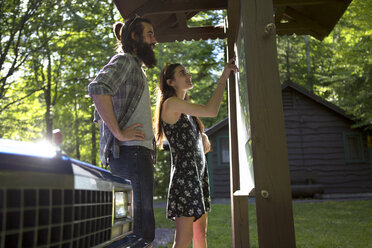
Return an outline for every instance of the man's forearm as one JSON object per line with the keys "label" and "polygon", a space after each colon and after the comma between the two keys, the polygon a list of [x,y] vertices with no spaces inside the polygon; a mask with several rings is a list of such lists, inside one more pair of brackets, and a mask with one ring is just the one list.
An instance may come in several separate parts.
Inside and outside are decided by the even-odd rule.
{"label": "man's forearm", "polygon": [[116,118],[114,112],[111,96],[109,95],[91,95],[97,110],[101,118],[104,122],[105,124],[117,139],[119,135],[120,137],[120,130],[117,119]]}

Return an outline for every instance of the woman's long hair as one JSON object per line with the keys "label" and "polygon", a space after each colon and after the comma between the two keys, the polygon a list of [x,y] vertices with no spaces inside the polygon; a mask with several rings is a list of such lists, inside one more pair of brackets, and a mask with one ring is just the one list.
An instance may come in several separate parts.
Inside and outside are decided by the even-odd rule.
{"label": "woman's long hair", "polygon": [[[155,136],[156,142],[159,147],[162,147],[163,137],[164,139],[164,133],[162,125],[161,115],[164,101],[169,98],[177,95],[173,87],[167,84],[167,80],[174,80],[174,73],[176,68],[182,64],[176,63],[172,64],[166,66],[161,72],[160,77],[160,82],[159,86],[157,90],[157,101],[155,115]],[[204,126],[202,122],[198,117],[192,116],[192,117],[197,125],[200,133],[204,133]],[[185,100],[189,101],[189,97],[186,93],[184,101]]]}

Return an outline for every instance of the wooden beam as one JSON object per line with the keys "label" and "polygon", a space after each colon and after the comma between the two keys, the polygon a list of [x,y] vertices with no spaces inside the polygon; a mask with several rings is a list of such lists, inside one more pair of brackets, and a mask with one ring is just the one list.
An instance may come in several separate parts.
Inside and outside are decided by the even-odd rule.
{"label": "wooden beam", "polygon": [[187,12],[186,16],[188,20],[192,18],[194,16],[199,13],[198,11],[195,11],[191,12]]}
{"label": "wooden beam", "polygon": [[303,23],[293,22],[290,22],[286,23],[276,23],[276,31],[277,33],[282,32],[290,31],[295,30],[309,30],[309,27],[305,26]]}
{"label": "wooden beam", "polygon": [[245,31],[244,36],[246,60],[246,69],[252,142],[254,173],[259,247],[270,248],[275,248],[279,247],[292,248],[296,247],[294,229],[288,160],[282,101],[277,56],[275,28],[274,24],[272,0],[242,0],[242,10],[245,14],[243,21]]}
{"label": "wooden beam", "polygon": [[343,0],[274,0],[273,3],[274,7],[281,6],[296,6],[315,5],[321,5],[333,3],[336,4],[343,4],[346,2]]}
{"label": "wooden beam", "polygon": [[159,14],[163,14],[181,12],[188,12],[208,10],[212,10],[227,9],[227,0],[215,0],[211,1],[207,0],[187,1],[180,2],[176,1],[167,2],[162,0],[148,0],[147,2],[135,10],[128,16],[123,16],[125,20],[137,14],[144,17],[148,15]]}
{"label": "wooden beam", "polygon": [[155,28],[156,35],[158,42],[172,42],[176,40],[180,41],[185,40],[197,40],[204,39],[202,40],[213,39],[223,39],[227,37],[226,33],[224,32],[224,28],[219,26],[215,27],[210,27],[206,26],[208,27],[195,27],[184,29],[176,29],[178,28],[170,29],[166,29],[169,31],[163,32],[160,29],[159,33]]}
{"label": "wooden beam", "polygon": [[181,14],[185,15],[187,20],[188,20],[194,16],[199,12],[187,12],[181,13],[183,12],[176,13],[172,13],[161,15],[150,15],[146,16],[151,22],[153,26],[156,30],[155,31],[170,27],[175,27],[177,24],[177,14]]}
{"label": "wooden beam", "polygon": [[155,34],[156,32],[158,42],[167,42],[176,40],[180,41],[185,40],[215,39],[220,38],[222,39],[227,37],[223,27],[219,26],[190,27],[187,26],[187,13],[176,13],[166,20],[162,24],[155,26]]}
{"label": "wooden beam", "polygon": [[233,248],[243,248],[250,247],[249,234],[249,219],[248,200],[248,196],[247,192],[242,193],[241,195],[239,191],[235,191],[237,192],[234,192],[231,205],[234,206],[234,214],[236,227],[237,225],[239,226],[234,229],[234,233]]}
{"label": "wooden beam", "polygon": [[[228,88],[229,122],[229,132],[230,140],[229,144],[230,158],[230,183],[232,226],[232,248],[242,248],[249,247],[249,230],[248,207],[248,195],[242,195],[238,193],[240,189],[239,153],[237,126],[237,108],[236,104],[237,89],[236,85],[241,83],[236,81],[237,77],[231,74],[229,78]],[[238,54],[235,54],[235,45],[237,41],[239,33],[241,11],[240,4],[241,0],[228,0],[228,8],[227,12],[228,20],[228,37],[227,41],[228,45],[228,59],[230,59],[236,55],[238,60]]]}
{"label": "wooden beam", "polygon": [[303,25],[304,24],[293,22],[294,23],[288,22],[290,23],[276,23],[276,33],[279,35],[293,35],[291,34],[304,35],[309,34],[316,38],[320,40],[323,40],[325,36],[324,35],[317,32],[308,27]]}
{"label": "wooden beam", "polygon": [[157,34],[161,29],[165,29],[169,27],[173,27],[176,26],[177,22],[177,19],[175,15],[173,14],[171,15],[157,15],[149,17],[148,18],[151,22],[154,28],[155,34]]}
{"label": "wooden beam", "polygon": [[314,20],[309,17],[307,17],[305,13],[302,13],[293,8],[289,7],[287,7],[284,14],[289,16],[297,22],[306,27],[310,30],[316,30],[317,32],[318,33],[324,36],[326,36],[329,34],[329,30],[325,27],[321,25]]}
{"label": "wooden beam", "polygon": [[281,19],[282,21],[283,15],[285,11],[286,6],[278,6],[280,7],[276,7],[275,12],[275,23],[280,23]]}
{"label": "wooden beam", "polygon": [[186,13],[182,12],[178,12],[177,14],[176,12],[177,24],[177,29],[184,31],[186,31],[188,27],[187,24],[187,20],[188,20],[186,16]]}

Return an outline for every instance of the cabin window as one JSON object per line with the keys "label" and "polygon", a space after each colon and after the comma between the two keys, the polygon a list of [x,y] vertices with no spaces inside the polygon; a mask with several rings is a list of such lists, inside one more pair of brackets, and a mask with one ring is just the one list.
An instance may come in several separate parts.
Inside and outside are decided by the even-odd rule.
{"label": "cabin window", "polygon": [[364,152],[363,148],[362,135],[359,133],[354,132],[356,133],[344,133],[345,158],[347,162],[357,162],[364,161]]}
{"label": "cabin window", "polygon": [[230,161],[229,146],[229,138],[227,137],[220,137],[219,140],[219,165],[224,166],[229,166]]}

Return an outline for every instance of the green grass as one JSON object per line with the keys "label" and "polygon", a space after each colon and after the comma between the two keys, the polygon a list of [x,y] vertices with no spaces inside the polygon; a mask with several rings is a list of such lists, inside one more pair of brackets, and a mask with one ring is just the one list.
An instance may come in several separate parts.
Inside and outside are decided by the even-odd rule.
{"label": "green grass", "polygon": [[[307,203],[303,202],[293,202],[293,208],[296,237],[296,248],[372,248],[372,201],[360,201],[336,201],[314,202]],[[232,247],[231,230],[231,218],[230,205],[220,204],[214,204],[208,218],[208,247],[215,248],[225,248]],[[256,210],[254,204],[249,204],[250,236],[251,248],[258,248],[256,217]],[[156,227],[163,228],[175,228],[174,222],[166,219],[165,214],[165,209],[155,209]],[[167,247],[171,247],[170,243]]]}

